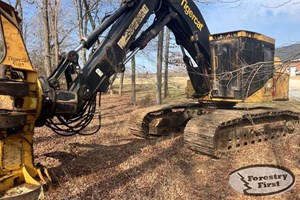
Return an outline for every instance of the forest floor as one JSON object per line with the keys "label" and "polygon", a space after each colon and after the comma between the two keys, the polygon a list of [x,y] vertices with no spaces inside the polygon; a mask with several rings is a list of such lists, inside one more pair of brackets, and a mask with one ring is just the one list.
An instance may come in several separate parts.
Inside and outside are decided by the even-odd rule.
{"label": "forest floor", "polygon": [[[219,159],[214,159],[208,156],[196,153],[184,146],[183,135],[173,135],[149,139],[143,139],[123,131],[132,111],[155,103],[154,81],[148,79],[138,83],[138,98],[136,104],[130,104],[129,86],[126,81],[123,96],[116,94],[105,94],[102,98],[102,127],[99,132],[91,136],[82,136],[62,137],[45,127],[37,128],[35,132],[34,145],[35,163],[39,162],[48,168],[53,180],[52,186],[45,194],[45,199],[160,199],[260,199],[300,199],[300,134],[284,139],[280,139],[270,142],[253,145],[249,148],[242,148],[229,156]],[[280,165],[292,171],[296,178],[296,184],[292,189],[284,193],[270,196],[258,197],[247,196],[232,189],[228,182],[230,173],[240,168],[259,164],[265,164]],[[184,101],[184,89],[187,78],[173,78],[170,82],[170,96],[164,103]],[[300,102],[293,100],[286,102],[278,103],[279,106],[288,107],[300,111]],[[291,85],[293,91],[300,91],[300,80],[292,80]]]}

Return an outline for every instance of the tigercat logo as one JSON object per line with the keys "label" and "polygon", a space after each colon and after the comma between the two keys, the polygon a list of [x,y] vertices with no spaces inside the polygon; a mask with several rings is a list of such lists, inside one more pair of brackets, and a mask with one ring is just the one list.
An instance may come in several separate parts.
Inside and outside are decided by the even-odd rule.
{"label": "tigercat logo", "polygon": [[202,31],[202,30],[204,26],[204,24],[200,22],[200,21],[197,16],[196,16],[191,8],[188,4],[188,0],[182,0],[181,5],[183,7],[184,11],[185,14],[190,17],[199,30]]}

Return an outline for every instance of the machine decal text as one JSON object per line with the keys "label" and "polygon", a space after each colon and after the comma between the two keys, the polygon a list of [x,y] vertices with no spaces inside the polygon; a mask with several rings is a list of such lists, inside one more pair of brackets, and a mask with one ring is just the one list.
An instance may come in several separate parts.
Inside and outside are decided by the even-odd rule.
{"label": "machine decal text", "polygon": [[103,73],[98,67],[95,71],[98,75],[100,77],[102,77]]}
{"label": "machine decal text", "polygon": [[145,5],[143,5],[141,9],[135,18],[131,23],[128,28],[122,36],[118,42],[119,47],[123,49],[127,44],[129,40],[134,33],[135,31],[143,20],[148,13],[149,11],[148,7]]}
{"label": "machine decal text", "polygon": [[191,8],[188,4],[188,0],[182,0],[181,5],[183,7],[184,11],[184,13],[192,19],[194,23],[201,32],[202,30],[202,29],[204,26],[204,24],[200,22],[200,21],[197,16],[196,16]]}
{"label": "machine decal text", "polygon": [[11,63],[12,61],[12,65],[16,66],[23,67],[26,65],[24,64],[30,61],[26,58],[20,58],[9,56],[8,59]]}

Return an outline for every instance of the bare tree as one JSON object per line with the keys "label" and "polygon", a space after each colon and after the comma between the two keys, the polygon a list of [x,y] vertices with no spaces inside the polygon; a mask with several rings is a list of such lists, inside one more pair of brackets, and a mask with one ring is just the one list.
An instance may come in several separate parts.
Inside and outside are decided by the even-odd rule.
{"label": "bare tree", "polygon": [[49,27],[48,8],[49,4],[48,0],[43,0],[42,2],[42,6],[43,22],[42,20],[43,26],[43,35],[44,53],[44,64],[46,72],[46,76],[49,76],[51,73],[51,65],[50,48],[50,42],[49,33],[50,29]]}
{"label": "bare tree", "polygon": [[95,21],[92,16],[90,6],[88,2],[86,1],[88,0],[83,0],[83,2],[86,12],[87,17],[90,22],[91,26],[93,30],[96,28],[96,24]]}
{"label": "bare tree", "polygon": [[[102,9],[99,9],[99,5],[104,2],[100,0],[73,0],[76,12],[77,20],[78,24],[77,26],[80,39],[82,39],[89,34],[90,33],[88,33],[90,29],[92,30],[96,29],[97,25],[97,23],[100,23],[99,17],[98,16],[99,12],[102,13]],[[87,59],[87,52],[84,48],[82,51],[82,61],[85,63]],[[111,0],[110,1],[107,2],[111,2]]]}
{"label": "bare tree", "polygon": [[163,53],[163,44],[164,34],[164,30],[162,29],[159,34],[158,39],[157,59],[157,80],[156,87],[157,85],[156,97],[156,101],[157,105],[161,105],[162,103],[162,71]]}
{"label": "bare tree", "polygon": [[57,66],[59,61],[59,48],[60,44],[59,39],[58,22],[59,18],[59,5],[60,1],[58,0],[54,0],[54,4],[50,6],[50,12],[52,20],[52,26],[50,27],[52,31],[51,30],[52,34],[51,35],[53,39],[54,44],[53,45],[53,54],[54,54],[53,58],[55,66]]}
{"label": "bare tree", "polygon": [[110,93],[110,94],[114,94],[113,85],[114,82],[117,77],[117,74],[114,74],[110,79],[109,88],[108,89]]}
{"label": "bare tree", "polygon": [[124,73],[123,71],[120,75],[120,82],[119,91],[119,95],[122,95],[123,88],[124,78]]}
{"label": "bare tree", "polygon": [[15,8],[17,11],[21,20],[21,25],[20,30],[21,28],[21,33],[23,33],[23,22],[22,24],[23,18],[23,10],[22,1],[20,0],[16,0],[15,7]]}
{"label": "bare tree", "polygon": [[136,101],[136,67],[135,56],[133,56],[131,60],[131,103],[135,103]]}
{"label": "bare tree", "polygon": [[170,38],[170,29],[166,28],[167,29],[166,32],[165,36],[166,38],[165,50],[164,55],[164,98],[167,98],[168,96],[168,76],[169,60],[169,54]]}
{"label": "bare tree", "polygon": [[[93,31],[96,27],[96,24],[94,18],[92,16],[92,12],[90,6],[90,2],[89,2],[86,0],[82,0],[83,2],[83,6],[85,10],[85,12],[83,16],[84,17],[83,32],[83,36],[86,36],[88,33],[88,22],[90,22],[90,24]],[[84,57],[84,61],[86,61],[86,50],[83,51]],[[97,3],[101,2],[99,1],[95,2]]]}
{"label": "bare tree", "polygon": [[[74,0],[74,4],[76,12],[77,19],[78,23],[78,31],[80,39],[82,39],[84,36],[84,26],[83,13],[82,0]],[[86,51],[84,48],[82,51],[82,60],[85,64],[86,60]],[[85,22],[86,23],[87,23],[86,19]]]}

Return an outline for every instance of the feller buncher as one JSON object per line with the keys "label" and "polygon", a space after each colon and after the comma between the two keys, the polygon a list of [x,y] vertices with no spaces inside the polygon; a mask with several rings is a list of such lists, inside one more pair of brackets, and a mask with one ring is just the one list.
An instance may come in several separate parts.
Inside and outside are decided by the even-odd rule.
{"label": "feller buncher", "polygon": [[[197,103],[152,107],[133,113],[127,127],[131,133],[144,137],[166,134],[172,132],[182,132],[187,146],[196,151],[216,157],[246,146],[295,134],[299,128],[299,113],[280,109],[239,109],[233,106],[242,102],[259,102],[277,100],[288,100],[288,77],[274,72],[274,39],[249,31],[236,31],[211,35],[200,12],[192,0],[123,0],[119,8],[102,22],[96,30],[75,49],[63,54],[58,66],[49,77],[39,77],[33,68],[20,32],[20,21],[12,6],[0,1],[0,147],[0,197],[4,198],[37,199],[44,187],[52,181],[47,170],[40,165],[35,165],[33,160],[33,141],[34,127],[46,125],[56,132],[62,135],[85,134],[85,129],[93,118],[96,110],[96,95],[106,92],[113,76],[125,70],[125,64],[166,26],[175,34],[177,44],[181,47],[183,58],[190,80],[188,91],[193,91],[191,96],[197,99]],[[93,53],[83,67],[79,66],[79,51],[93,47]],[[142,28],[151,15],[155,16],[153,22],[149,27]],[[106,36],[98,45],[97,40],[107,29]]]}

